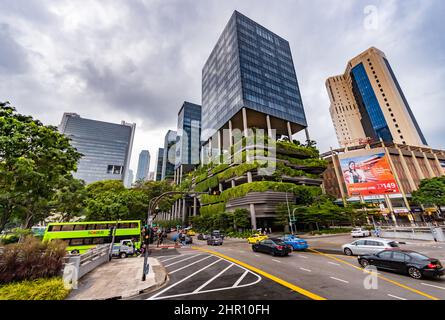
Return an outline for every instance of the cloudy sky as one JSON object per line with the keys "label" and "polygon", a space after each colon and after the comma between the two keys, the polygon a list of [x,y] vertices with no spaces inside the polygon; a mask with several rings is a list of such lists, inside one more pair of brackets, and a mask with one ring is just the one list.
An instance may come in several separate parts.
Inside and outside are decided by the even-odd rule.
{"label": "cloudy sky", "polygon": [[343,73],[348,60],[371,46],[375,46],[385,52],[431,147],[445,149],[444,103],[445,99],[445,23],[443,17],[445,1],[439,0],[225,0],[0,0],[0,101],[8,100],[22,113],[32,115],[47,124],[58,125],[64,112],[77,112],[83,117],[119,123],[122,119],[137,124],[131,167],[135,171],[140,150],[149,149],[153,159],[167,129],[175,129],[178,110],[184,100],[201,104],[201,69],[233,11],[238,10],[286,39],[290,42],[298,78],[312,138],[317,140],[321,152],[338,145],[328,111],[329,101],[324,85],[327,77]]}

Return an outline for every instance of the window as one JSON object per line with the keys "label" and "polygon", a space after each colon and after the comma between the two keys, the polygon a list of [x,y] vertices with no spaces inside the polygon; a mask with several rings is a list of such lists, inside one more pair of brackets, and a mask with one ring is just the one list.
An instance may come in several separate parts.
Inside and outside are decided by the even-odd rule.
{"label": "window", "polygon": [[87,230],[95,230],[95,224],[88,224],[87,226]]}
{"label": "window", "polygon": [[75,225],[74,231],[75,229],[75,231],[82,230],[86,230],[86,226],[88,225],[82,224],[78,224],[80,225]]}
{"label": "window", "polygon": [[97,224],[96,226],[96,230],[102,230],[107,229],[107,224]]}
{"label": "window", "polygon": [[92,243],[93,238],[85,238],[84,241],[84,245],[91,245]]}
{"label": "window", "polygon": [[122,229],[126,229],[130,228],[130,224],[128,223],[119,223],[119,224],[118,228]]}
{"label": "window", "polygon": [[364,245],[371,246],[382,246],[382,243],[381,243],[377,241],[366,240],[366,244]]}
{"label": "window", "polygon": [[359,240],[354,243],[354,244],[358,246],[365,245],[365,240]]}
{"label": "window", "polygon": [[61,231],[61,226],[59,225],[54,225],[53,227],[52,225],[49,229],[50,232],[54,232]]}
{"label": "window", "polygon": [[131,223],[130,228],[138,228],[138,223]]}
{"label": "window", "polygon": [[379,252],[378,256],[383,259],[391,259],[392,253],[391,251],[384,251],[380,253]]}
{"label": "window", "polygon": [[404,138],[401,134],[400,139],[402,139],[403,141]]}
{"label": "window", "polygon": [[105,243],[105,239],[103,238],[93,238],[93,244],[101,244]]}
{"label": "window", "polygon": [[83,239],[71,239],[70,242],[70,246],[84,245],[83,244]]}
{"label": "window", "polygon": [[404,262],[406,257],[407,256],[403,253],[399,252],[393,252],[393,256],[392,257],[394,261],[400,262]]}
{"label": "window", "polygon": [[66,225],[62,226],[61,232],[62,231],[72,231],[74,230],[74,226],[76,225]]}

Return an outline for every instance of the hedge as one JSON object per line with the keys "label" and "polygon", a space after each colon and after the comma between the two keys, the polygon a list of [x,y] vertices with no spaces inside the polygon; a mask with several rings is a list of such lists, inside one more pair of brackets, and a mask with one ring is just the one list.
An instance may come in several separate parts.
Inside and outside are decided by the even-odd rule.
{"label": "hedge", "polygon": [[219,185],[219,181],[217,176],[213,176],[208,179],[200,183],[195,186],[195,191],[198,192],[204,192],[208,191],[208,190],[216,187]]}
{"label": "hedge", "polygon": [[277,182],[269,181],[259,181],[257,182],[247,183],[228,189],[224,191],[219,196],[215,196],[201,195],[201,205],[204,205],[208,203],[219,203],[217,202],[225,203],[229,200],[242,197],[246,195],[251,192],[264,192],[268,191],[285,192],[291,192],[290,189],[295,195],[302,191],[309,191],[313,196],[317,196],[321,194],[321,188],[313,186],[306,186],[296,185],[292,183]]}
{"label": "hedge", "polygon": [[64,300],[69,293],[69,290],[64,287],[63,279],[57,277],[55,278],[45,278],[29,281],[29,280],[7,284],[0,287],[0,300]]}
{"label": "hedge", "polygon": [[288,154],[289,154],[302,156],[312,158],[318,158],[319,156],[319,152],[316,148],[297,145],[291,142],[283,141],[277,141],[277,153],[285,152],[283,153]]}
{"label": "hedge", "polygon": [[200,214],[203,215],[210,215],[225,212],[226,203],[221,203],[217,204],[213,204],[205,206],[202,206],[200,209]]}

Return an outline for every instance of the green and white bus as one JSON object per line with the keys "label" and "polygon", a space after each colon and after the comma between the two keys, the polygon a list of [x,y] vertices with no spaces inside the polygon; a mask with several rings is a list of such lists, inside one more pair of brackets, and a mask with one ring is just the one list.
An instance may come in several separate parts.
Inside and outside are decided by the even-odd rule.
{"label": "green and white bus", "polygon": [[118,243],[122,240],[131,239],[135,244],[135,249],[140,249],[141,243],[141,220],[131,220],[129,221],[99,221],[83,222],[61,223],[51,223],[47,226],[44,234],[43,241],[49,241],[57,239],[67,242],[67,250],[71,253],[83,253],[101,244],[111,243],[112,239],[111,229],[116,227],[115,236],[115,243]]}

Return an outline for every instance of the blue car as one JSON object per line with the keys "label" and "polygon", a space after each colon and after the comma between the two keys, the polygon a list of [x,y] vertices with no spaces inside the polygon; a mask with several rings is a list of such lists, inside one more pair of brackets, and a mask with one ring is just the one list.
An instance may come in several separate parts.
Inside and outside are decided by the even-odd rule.
{"label": "blue car", "polygon": [[301,239],[294,235],[287,235],[279,238],[284,241],[287,244],[292,246],[293,250],[301,250],[301,251],[306,249],[309,247],[307,241],[303,239]]}

